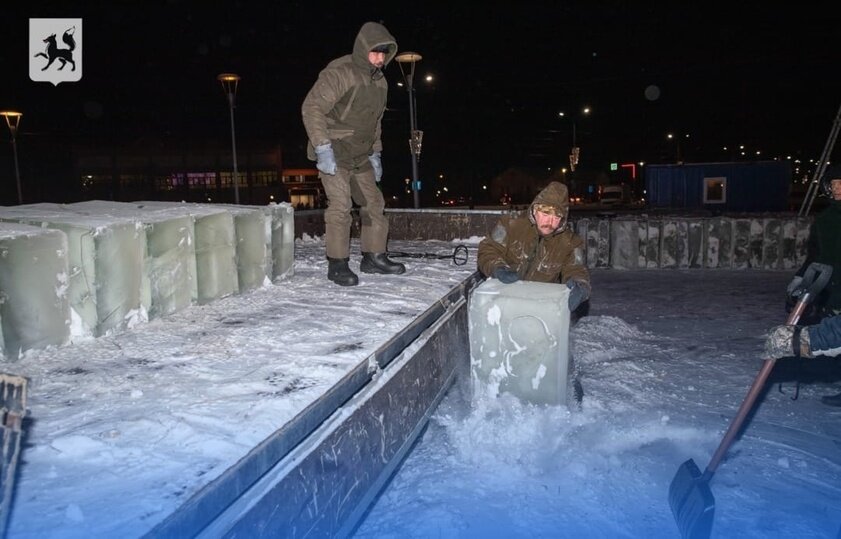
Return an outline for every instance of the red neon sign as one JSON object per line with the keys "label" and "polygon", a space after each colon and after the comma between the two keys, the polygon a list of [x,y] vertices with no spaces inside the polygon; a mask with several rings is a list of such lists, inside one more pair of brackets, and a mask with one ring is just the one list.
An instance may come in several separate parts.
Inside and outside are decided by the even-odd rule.
{"label": "red neon sign", "polygon": [[636,180],[636,164],[634,163],[630,163],[626,164],[619,165],[623,168],[630,168],[631,172],[632,180]]}

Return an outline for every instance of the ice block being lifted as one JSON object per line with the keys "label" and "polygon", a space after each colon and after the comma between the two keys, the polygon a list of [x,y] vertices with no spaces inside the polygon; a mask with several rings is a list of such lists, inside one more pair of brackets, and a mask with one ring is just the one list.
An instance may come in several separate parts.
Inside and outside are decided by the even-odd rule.
{"label": "ice block being lifted", "polygon": [[508,392],[526,401],[537,404],[567,405],[573,397],[569,388],[571,378],[568,343],[570,319],[568,304],[568,289],[565,285],[521,281],[511,284],[504,284],[494,278],[477,286],[470,297],[469,312],[469,328],[472,377],[478,389],[495,396],[500,392]]}

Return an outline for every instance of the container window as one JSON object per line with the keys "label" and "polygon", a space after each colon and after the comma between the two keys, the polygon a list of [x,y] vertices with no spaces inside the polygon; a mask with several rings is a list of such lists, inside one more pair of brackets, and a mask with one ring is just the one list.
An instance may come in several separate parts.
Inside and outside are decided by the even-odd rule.
{"label": "container window", "polygon": [[714,177],[710,178],[704,178],[703,191],[703,203],[708,204],[724,204],[726,201],[726,190],[727,178],[723,177]]}

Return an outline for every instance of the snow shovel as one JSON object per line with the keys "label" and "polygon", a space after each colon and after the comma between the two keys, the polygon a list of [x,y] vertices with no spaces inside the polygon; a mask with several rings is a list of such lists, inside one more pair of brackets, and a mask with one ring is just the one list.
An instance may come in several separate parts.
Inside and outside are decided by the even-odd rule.
{"label": "snow shovel", "polygon": [[24,417],[26,413],[26,402],[28,379],[12,374],[0,373],[0,433],[2,433],[2,459],[0,463],[0,537],[6,537],[7,524],[10,511],[23,431],[22,426]]}
{"label": "snow shovel", "polygon": [[454,264],[458,266],[465,265],[468,259],[468,251],[466,246],[462,245],[457,245],[451,254],[421,253],[413,253],[389,251],[385,254],[390,257],[404,257],[430,259],[452,259]]}
{"label": "snow shovel", "polygon": [[[709,482],[723,458],[735,439],[765,384],[776,362],[776,358],[767,358],[751,386],[737,413],[702,475],[693,459],[689,459],[680,466],[669,487],[669,504],[683,539],[709,539],[714,516],[715,502],[709,486]],[[832,267],[824,264],[813,263],[808,266],[798,290],[801,293],[797,303],[788,316],[786,325],[796,325],[808,305],[822,290],[828,283],[832,273]]]}

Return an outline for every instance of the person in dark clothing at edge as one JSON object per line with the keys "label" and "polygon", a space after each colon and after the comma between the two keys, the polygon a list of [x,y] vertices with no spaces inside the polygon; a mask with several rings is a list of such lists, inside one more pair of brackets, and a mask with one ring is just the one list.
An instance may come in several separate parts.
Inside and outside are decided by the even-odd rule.
{"label": "person in dark clothing at edge", "polygon": [[[825,193],[831,197],[830,205],[815,217],[810,233],[806,260],[788,286],[787,290],[790,304],[796,301],[803,275],[809,265],[814,261],[832,266],[831,279],[824,291],[816,298],[814,311],[806,320],[806,324],[813,324],[826,318],[841,314],[841,166],[836,165],[827,169],[822,179],[821,186]],[[821,398],[823,403],[832,406],[841,406],[841,393]]]}
{"label": "person in dark clothing at edge", "polygon": [[362,257],[359,269],[364,273],[403,274],[406,266],[387,259],[388,221],[384,214],[384,198],[377,184],[381,180],[383,172],[382,162],[381,121],[386,105],[388,85],[382,70],[397,54],[397,42],[383,25],[367,21],[361,28],[355,40],[352,53],[333,60],[321,71],[317,80],[306,96],[302,106],[302,118],[308,137],[308,157],[315,161],[327,199],[325,218],[326,255],[328,259],[328,279],[342,286],[358,285],[359,278],[349,267],[351,212],[353,201],[360,206],[361,233],[360,238]]}
{"label": "person in dark clothing at edge", "polygon": [[504,283],[511,283],[521,280],[565,284],[569,289],[568,307],[572,312],[589,297],[591,289],[589,273],[584,260],[582,239],[571,230],[567,221],[569,205],[567,186],[558,182],[552,182],[537,195],[524,216],[519,217],[503,216],[488,236],[480,242],[478,250],[478,269],[487,277],[493,277]]}

